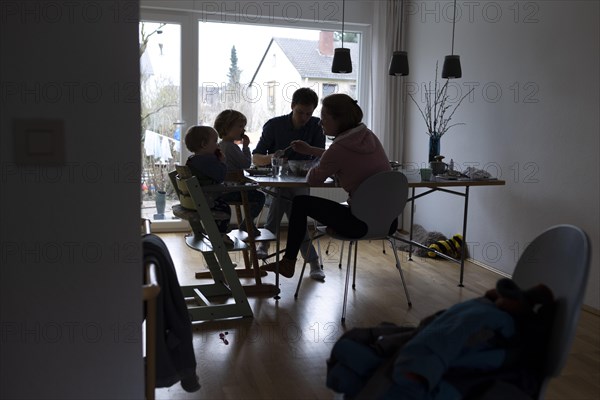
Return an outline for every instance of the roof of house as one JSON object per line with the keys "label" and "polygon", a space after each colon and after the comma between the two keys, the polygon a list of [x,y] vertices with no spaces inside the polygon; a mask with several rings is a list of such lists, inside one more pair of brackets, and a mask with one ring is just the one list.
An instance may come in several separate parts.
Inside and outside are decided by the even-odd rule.
{"label": "roof of house", "polygon": [[350,49],[352,60],[353,72],[348,74],[339,74],[331,72],[331,68],[333,57],[320,54],[318,50],[318,40],[310,40],[287,38],[278,38],[276,37],[271,40],[255,73],[252,79],[253,82],[262,65],[262,61],[270,50],[273,43],[276,43],[300,74],[302,78],[337,80],[355,80],[357,67],[358,43],[351,43],[345,42],[344,47]]}

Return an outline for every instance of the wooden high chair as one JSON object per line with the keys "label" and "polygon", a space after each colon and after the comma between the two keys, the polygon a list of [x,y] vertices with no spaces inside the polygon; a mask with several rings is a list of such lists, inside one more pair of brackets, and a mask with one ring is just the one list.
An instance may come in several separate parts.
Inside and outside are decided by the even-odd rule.
{"label": "wooden high chair", "polygon": [[[226,184],[201,186],[197,178],[193,177],[186,166],[178,166],[169,175],[179,197],[181,204],[173,207],[174,215],[189,222],[194,233],[185,237],[186,244],[191,248],[202,253],[214,283],[181,287],[184,297],[196,303],[188,306],[188,310],[193,321],[210,320],[234,317],[248,317],[253,315],[247,299],[247,294],[266,293],[278,293],[278,289],[273,285],[266,285],[261,282],[261,274],[254,244],[255,240],[249,225],[247,229],[249,233],[244,233],[245,237],[233,234],[228,234],[233,241],[233,246],[226,246],[214,220],[223,217],[228,219],[229,215],[220,216],[211,211],[206,194],[241,190],[245,215],[249,215],[246,191],[256,189],[255,185],[245,184]],[[229,256],[229,251],[249,251],[255,284],[244,286],[240,283],[238,273]],[[211,304],[210,297],[232,297],[235,303],[223,304]]]}

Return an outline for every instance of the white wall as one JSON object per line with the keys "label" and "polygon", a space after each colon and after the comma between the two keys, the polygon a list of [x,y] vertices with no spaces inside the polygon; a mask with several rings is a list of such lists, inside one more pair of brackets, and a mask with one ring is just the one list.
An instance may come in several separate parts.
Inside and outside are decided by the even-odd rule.
{"label": "white wall", "polygon": [[[0,169],[0,231],[1,235],[0,300],[0,397],[14,399],[143,398],[143,370],[141,332],[141,283],[139,187],[140,149],[138,35],[138,0],[121,2],[7,1],[0,2]],[[48,118],[64,120],[66,143],[66,164],[58,167],[16,166],[15,161],[12,123],[14,118]]]}
{"label": "white wall", "polygon": [[[466,93],[469,87],[475,87],[474,96],[462,104],[454,119],[467,125],[452,128],[441,140],[441,151],[448,161],[452,158],[462,166],[473,163],[506,181],[506,187],[472,188],[470,201],[468,240],[472,257],[498,270],[512,273],[516,260],[527,244],[542,231],[555,224],[568,223],[578,225],[588,233],[592,244],[592,268],[585,299],[587,305],[600,309],[599,196],[600,166],[599,157],[600,107],[599,70],[599,21],[600,3],[596,1],[480,2],[459,2],[456,28],[455,53],[461,56],[463,78],[452,82],[459,92]],[[440,75],[444,56],[450,54],[452,7],[450,1],[431,2],[412,2],[407,6],[408,50],[411,73],[404,81],[409,84],[429,82],[433,78],[436,60],[440,62]],[[416,221],[430,230],[438,230],[448,235],[458,233],[462,216],[462,201],[449,195],[439,194],[418,201]],[[426,162],[428,147],[424,124],[414,104],[408,103],[404,161],[421,164]]]}

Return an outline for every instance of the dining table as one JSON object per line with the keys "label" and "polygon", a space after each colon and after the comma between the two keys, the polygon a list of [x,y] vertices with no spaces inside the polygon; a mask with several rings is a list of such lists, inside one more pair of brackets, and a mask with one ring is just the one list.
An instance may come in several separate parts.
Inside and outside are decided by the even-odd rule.
{"label": "dining table", "polygon": [[[319,184],[309,184],[306,175],[295,175],[290,172],[286,173],[282,173],[277,176],[270,174],[253,174],[250,172],[246,172],[246,178],[248,181],[258,185],[263,192],[273,196],[275,199],[274,203],[276,216],[282,199],[281,188],[288,188],[309,187],[338,188],[336,181],[332,178],[328,178],[323,182]],[[275,254],[277,266],[278,264],[281,251],[280,244],[280,230],[281,220],[276,224],[275,241],[276,249]],[[279,273],[276,273],[276,279],[275,286],[279,288]],[[279,293],[277,293],[274,298],[279,299]],[[287,199],[291,201],[293,199]]]}
{"label": "dining table", "polygon": [[[498,186],[505,185],[505,181],[493,178],[481,179],[473,179],[461,174],[451,175],[445,174],[431,177],[429,181],[421,180],[418,169],[410,168],[393,168],[403,173],[407,177],[410,193],[407,201],[410,205],[409,238],[407,239],[395,234],[395,239],[409,244],[409,261],[412,261],[412,247],[418,247],[432,251],[438,256],[460,265],[460,272],[457,286],[464,287],[464,270],[467,245],[461,246],[460,258],[456,259],[429,248],[428,244],[413,240],[413,226],[416,200],[435,193],[445,193],[458,196],[463,198],[462,233],[463,243],[467,243],[468,212],[470,191],[471,188]],[[308,184],[306,176],[299,176],[288,173],[275,176],[267,173],[256,175],[246,172],[246,179],[258,185],[261,190],[274,196],[277,200],[274,204],[278,208],[281,198],[281,188],[308,187],[334,188],[338,187],[336,180],[330,177],[324,182],[317,184]],[[276,228],[276,262],[279,263],[280,245],[279,241],[280,233],[280,222]],[[276,274],[276,286],[279,287],[279,274]]]}

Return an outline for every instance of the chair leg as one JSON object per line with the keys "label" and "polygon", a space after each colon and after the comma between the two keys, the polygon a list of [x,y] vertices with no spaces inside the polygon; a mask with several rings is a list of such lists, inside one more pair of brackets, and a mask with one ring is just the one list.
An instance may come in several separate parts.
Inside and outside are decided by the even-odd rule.
{"label": "chair leg", "polygon": [[382,250],[383,254],[386,254],[385,241],[386,240],[382,240]]}
{"label": "chair leg", "polygon": [[357,259],[357,254],[359,241],[356,241],[354,245],[355,245],[354,250],[354,259],[353,278],[352,289],[355,290],[356,277]]}
{"label": "chair leg", "polygon": [[405,281],[400,262],[397,252],[397,247],[395,241],[391,238],[387,237],[392,247],[393,252],[396,260],[396,266],[400,274],[402,283],[405,293],[407,300],[408,306],[412,308],[412,304]]}
{"label": "chair leg", "polygon": [[294,296],[295,299],[297,299],[302,281],[306,266],[307,262],[308,261],[304,260],[303,263],[300,275],[298,281],[296,289]]}
{"label": "chair leg", "polygon": [[341,321],[342,325],[344,325],[345,321],[347,302],[348,289],[349,283],[350,269],[352,250],[353,241],[350,241],[349,244],[347,267],[345,282],[345,286],[343,304],[342,316]]}
{"label": "chair leg", "polygon": [[[306,259],[306,257],[303,257],[303,264],[302,268],[298,281],[296,290],[294,296],[295,299],[297,299],[305,270],[307,262]],[[309,249],[313,241],[312,236],[309,242]]]}
{"label": "chair leg", "polygon": [[342,267],[342,263],[344,247],[344,241],[341,242],[340,253],[339,263],[338,266],[340,270]]}

